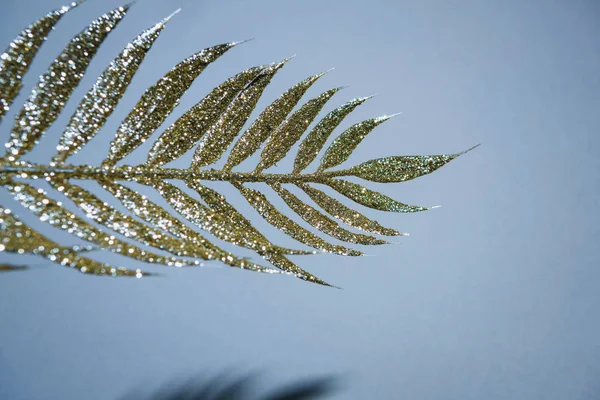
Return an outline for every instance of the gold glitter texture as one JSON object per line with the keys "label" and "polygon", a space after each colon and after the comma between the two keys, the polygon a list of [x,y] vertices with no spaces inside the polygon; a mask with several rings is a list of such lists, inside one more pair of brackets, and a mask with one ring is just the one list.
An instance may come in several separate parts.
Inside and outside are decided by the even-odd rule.
{"label": "gold glitter texture", "polygon": [[346,161],[360,143],[374,128],[393,117],[394,115],[390,116],[383,116],[363,121],[354,125],[349,128],[332,142],[332,144],[328,147],[318,168],[318,171],[322,171],[329,168],[336,166]]}
{"label": "gold glitter texture", "polygon": [[286,118],[291,111],[298,103],[307,90],[321,77],[327,73],[325,72],[309,77],[289,89],[265,109],[244,133],[236,143],[232,149],[226,164],[224,170],[229,171],[255,153],[273,132]]}
{"label": "gold glitter texture", "polygon": [[274,165],[283,158],[295,143],[299,140],[301,136],[329,99],[342,88],[338,87],[325,92],[315,98],[310,100],[294,113],[276,129],[269,138],[261,155],[261,159],[257,167],[255,171],[260,172]]}
{"label": "gold glitter texture", "polygon": [[[270,186],[294,212],[312,228],[344,242],[373,246],[387,242],[374,236],[350,231],[339,223],[376,235],[404,235],[379,224],[311,185],[321,183],[365,207],[386,211],[415,212],[426,208],[404,204],[341,177],[353,177],[379,182],[403,182],[432,172],[464,153],[429,156],[393,156],[373,160],[341,170],[330,169],[346,161],[367,134],[390,116],[369,119],[349,127],[328,147],[316,172],[302,172],[313,162],[341,121],[368,98],[354,99],[333,110],[320,120],[300,143],[292,172],[274,173],[262,172],[282,160],[307,130],[327,102],[340,88],[328,90],[293,110],[313,83],[325,73],[310,76],[284,92],[235,140],[272,79],[285,62],[249,68],[222,83],[167,128],[152,145],[145,163],[138,165],[116,165],[148,139],[178,105],[181,97],[204,69],[237,43],[222,44],[206,49],[181,62],[145,92],[121,124],[101,166],[65,164],[68,157],[82,149],[98,133],[114,110],[169,17],[141,33],[110,63],[78,105],[58,143],[57,151],[49,164],[27,162],[18,158],[33,148],[56,119],[83,76],[98,47],[126,13],[128,5],[106,13],[73,39],[40,79],[17,116],[6,147],[8,153],[0,161],[0,184],[23,206],[42,221],[91,244],[71,246],[57,244],[21,222],[10,211],[0,206],[0,252],[33,253],[88,274],[143,277],[143,271],[111,267],[80,255],[86,251],[105,250],[141,262],[167,266],[197,266],[202,261],[217,260],[228,266],[262,272],[291,274],[303,280],[330,286],[293,263],[288,256],[314,254],[315,250],[296,250],[276,245],[262,233],[220,193],[203,185],[202,181],[229,181],[267,222],[299,242],[321,251],[348,256],[360,256],[363,252],[328,242],[280,212],[261,191],[247,188],[247,182]],[[22,86],[22,77],[50,29],[70,7],[63,7],[32,24],[9,47],[0,59],[0,119]],[[196,228],[218,239],[254,251],[274,267],[266,267],[229,253],[205,238]],[[156,189],[168,204],[164,208],[121,182],[129,181]],[[236,172],[231,171],[265,144],[255,171]],[[22,181],[42,179],[69,202],[62,204],[49,194]],[[191,168],[180,169],[163,167],[196,147]],[[294,185],[304,191],[329,217],[284,188],[284,184]],[[75,179],[94,181],[105,190],[96,195],[74,183]],[[100,199],[107,195],[124,207],[123,211]],[[199,199],[188,194],[170,180],[186,184]],[[213,167],[232,148],[222,170]],[[68,210],[72,207],[84,211],[81,217]],[[0,265],[0,270],[14,270],[16,266]]]}
{"label": "gold glitter texture", "polygon": [[155,84],[144,93],[136,105],[121,124],[110,147],[108,156],[103,162],[103,166],[112,166],[129,154],[145,141],[164,121],[179,103],[180,99],[196,78],[207,66],[233,47],[236,43],[228,43],[219,45],[200,51],[178,64]]}
{"label": "gold glitter texture", "polygon": [[14,161],[34,147],[42,136],[59,115],[73,91],[78,85],[97,50],[108,34],[112,31],[125,15],[128,7],[124,5],[102,16],[91,24],[71,41],[43,75],[39,79],[39,81],[16,118],[9,141],[6,145],[7,153],[5,157],[9,161]]}
{"label": "gold glitter texture", "polygon": [[30,65],[41,46],[47,38],[47,36],[64,14],[78,5],[78,2],[74,2],[69,5],[60,8],[50,12],[43,17],[34,22],[25,29],[12,41],[4,52],[0,56],[0,122],[9,109],[14,99],[19,93],[22,86],[21,79],[28,70]]}
{"label": "gold glitter texture", "polygon": [[301,143],[294,164],[293,173],[299,173],[307,167],[316,157],[333,131],[343,120],[350,113],[357,107],[373,96],[355,99],[335,109],[329,113],[315,126]]}
{"label": "gold glitter texture", "polygon": [[288,60],[282,62],[267,68],[252,82],[248,85],[228,107],[222,114],[219,119],[208,131],[201,139],[195,152],[192,163],[193,169],[198,169],[203,166],[209,165],[219,160],[240,131],[254,109],[264,90],[275,74]]}
{"label": "gold glitter texture", "polygon": [[71,155],[77,152],[90,140],[97,134],[115,109],[145,57],[167,22],[168,18],[139,34],[137,38],[127,45],[123,51],[112,61],[80,103],[70,120],[65,131],[59,141],[57,152],[53,157],[53,163],[62,164]]}

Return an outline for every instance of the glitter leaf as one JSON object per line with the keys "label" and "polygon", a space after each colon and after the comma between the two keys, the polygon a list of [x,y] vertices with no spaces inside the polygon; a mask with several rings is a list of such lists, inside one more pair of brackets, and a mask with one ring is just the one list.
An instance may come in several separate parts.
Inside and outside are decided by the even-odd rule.
{"label": "glitter leaf", "polygon": [[241,90],[262,71],[264,67],[253,67],[239,73],[214,89],[201,101],[185,113],[166,130],[160,136],[154,143],[148,155],[147,164],[151,166],[160,166],[176,159],[192,148],[195,144],[218,119]]}
{"label": "glitter leaf", "polygon": [[41,137],[60,114],[73,91],[78,85],[97,50],[108,34],[112,31],[125,15],[128,7],[124,6],[105,14],[91,24],[71,41],[54,61],[46,72],[40,78],[35,88],[19,112],[10,135],[10,141],[6,144],[8,161],[14,161],[33,148]]}
{"label": "glitter leaf", "polygon": [[3,185],[20,204],[39,217],[40,220],[69,233],[80,239],[85,240],[102,248],[139,261],[168,266],[179,266],[189,264],[187,260],[181,260],[174,257],[167,257],[142,249],[137,246],[119,239],[112,235],[106,233],[64,208],[62,204],[54,200],[43,189],[36,189],[30,185],[24,183],[13,182]]}
{"label": "glitter leaf", "polygon": [[[122,122],[102,165],[67,165],[66,160],[90,142],[107,122],[169,17],[141,33],[113,60],[82,99],[68,123],[49,164],[22,161],[21,156],[33,148],[58,117],[81,80],[100,44],[124,16],[129,6],[123,6],[104,15],[74,38],[40,79],[17,116],[4,157],[0,159],[0,184],[14,199],[42,221],[90,244],[60,245],[19,221],[8,209],[0,208],[0,252],[35,254],[85,273],[112,276],[144,276],[143,271],[112,267],[81,255],[94,251],[109,251],[132,260],[163,266],[198,266],[200,261],[217,261],[233,267],[272,274],[290,274],[308,282],[331,286],[293,263],[289,256],[315,254],[314,250],[298,250],[279,246],[255,227],[253,221],[220,193],[203,185],[203,181],[230,182],[267,222],[290,237],[317,250],[356,257],[364,253],[323,239],[279,211],[261,190],[247,188],[249,183],[270,187],[305,224],[340,241],[364,245],[386,244],[385,240],[341,227],[340,222],[368,233],[393,236],[404,234],[379,224],[311,185],[324,184],[359,204],[384,211],[417,212],[427,208],[407,205],[344,178],[355,177],[378,182],[401,182],[428,174],[462,154],[379,158],[337,171],[327,170],[346,161],[369,132],[390,117],[373,118],[351,126],[331,143],[314,173],[302,172],[317,158],[331,134],[350,113],[368,98],[354,99],[328,113],[308,132],[309,127],[327,102],[340,88],[335,88],[318,95],[293,111],[312,84],[325,73],[308,77],[283,93],[260,114],[235,141],[276,72],[288,61],[250,68],[224,81],[165,130],[151,146],[145,163],[134,165],[117,165],[159,129],[203,70],[237,43],[222,44],[206,49],[181,62],[147,89]],[[44,16],[21,33],[0,58],[0,120],[19,91],[22,77],[52,27],[76,2]],[[253,251],[274,267],[265,267],[221,248],[204,237],[206,231],[216,239]],[[300,140],[292,172],[278,173],[262,172],[280,162]],[[157,190],[167,204],[160,206],[129,186],[126,181]],[[46,192],[24,182],[44,179],[60,195],[70,200],[65,205]],[[255,171],[240,172],[231,170],[253,155],[265,143]],[[189,168],[169,168],[164,166],[197,147]],[[285,189],[285,184],[298,186],[329,216]],[[93,193],[74,182],[95,181],[102,193]],[[214,166],[230,150],[224,168]],[[0,271],[12,270],[16,267],[0,263]]]}
{"label": "glitter leaf", "polygon": [[333,131],[343,120],[350,113],[357,107],[372,97],[362,97],[351,101],[335,109],[329,113],[315,126],[301,143],[294,163],[293,173],[299,173],[307,167],[316,157]]}
{"label": "glitter leaf", "polygon": [[214,245],[203,237],[197,232],[189,227],[173,216],[163,208],[152,202],[144,196],[133,190],[120,184],[103,181],[103,188],[108,191],[126,207],[132,213],[146,222],[172,235],[193,245],[190,251],[192,252],[191,256],[197,258],[201,258],[205,260],[218,260],[230,266],[245,269],[262,272],[275,273],[279,271],[270,268],[264,267],[243,259],[238,258]]}
{"label": "glitter leaf", "polygon": [[229,170],[238,165],[256,152],[278,126],[285,120],[287,116],[314,82],[327,72],[325,72],[309,77],[289,89],[265,109],[259,116],[243,134],[232,149],[226,164],[223,170]]}
{"label": "glitter leaf", "polygon": [[282,61],[284,62],[266,68],[255,80],[248,85],[228,107],[218,120],[208,131],[202,138],[195,152],[192,163],[194,169],[211,164],[218,161],[233,141],[247,120],[254,109],[264,90],[278,70],[284,65],[287,60]]}
{"label": "glitter leaf", "polygon": [[120,160],[132,152],[147,139],[164,121],[179,103],[180,99],[200,73],[211,63],[217,59],[235,45],[235,43],[228,43],[205,49],[195,54],[178,64],[155,84],[144,93],[136,105],[121,124],[110,147],[108,157],[104,160],[103,165],[108,166],[114,165]]}
{"label": "glitter leaf", "polygon": [[111,276],[127,276],[140,278],[146,275],[151,275],[140,270],[130,270],[123,268],[118,268],[105,264],[80,256],[69,248],[63,247],[37,232],[12,215],[11,210],[5,208],[0,205],[0,252],[5,251],[10,253],[25,254],[35,254],[46,258],[53,262],[58,263],[66,267],[76,269],[83,273],[89,274]]}
{"label": "glitter leaf", "polygon": [[317,171],[321,171],[336,166],[346,161],[363,139],[376,127],[391,118],[393,116],[384,116],[366,120],[354,125],[349,128],[332,142],[332,143],[327,149],[319,167]]}
{"label": "glitter leaf", "polygon": [[346,206],[335,198],[331,197],[325,193],[308,185],[302,184],[297,185],[318,205],[331,215],[350,226],[367,232],[389,236],[395,236],[408,235],[393,229],[384,227],[374,220],[372,220],[356,211]]}
{"label": "glitter leaf", "polygon": [[291,148],[295,144],[329,99],[342,88],[334,88],[305,103],[300,109],[295,112],[274,131],[267,142],[262,152],[259,164],[255,171],[259,172],[272,166],[283,158]]}
{"label": "glitter leaf", "polygon": [[109,117],[115,109],[145,57],[167,22],[167,18],[143,32],[124,49],[110,64],[87,93],[71,118],[65,131],[59,141],[57,152],[53,157],[53,162],[60,165],[71,155],[79,151],[87,142],[93,138],[104,125]]}
{"label": "glitter leaf", "polygon": [[365,187],[355,183],[343,180],[335,179],[328,182],[327,184],[334,189],[345,196],[358,203],[370,208],[386,211],[405,213],[409,213],[427,210],[427,208],[418,206],[407,205],[394,200],[389,197],[378,192],[373,191]]}
{"label": "glitter leaf", "polygon": [[295,212],[305,221],[318,230],[338,239],[347,242],[364,245],[376,245],[387,244],[387,242],[368,235],[354,233],[339,226],[336,222],[312,207],[302,201],[279,184],[271,184],[271,187],[275,190],[291,209]]}
{"label": "glitter leaf", "polygon": [[0,57],[0,121],[9,110],[11,105],[15,98],[19,93],[22,86],[22,79],[28,70],[33,59],[51,31],[64,14],[78,5],[78,3],[72,3],[68,6],[64,6],[48,13],[43,17],[34,22],[21,32],[10,44]]}
{"label": "glitter leaf", "polygon": [[300,242],[319,250],[336,254],[350,256],[361,256],[361,252],[341,246],[329,243],[302,227],[279,211],[269,202],[264,194],[255,190],[250,189],[239,184],[234,184],[236,187],[257,212],[269,223],[286,234]]}
{"label": "glitter leaf", "polygon": [[385,183],[392,182],[401,182],[411,180],[431,173],[456,158],[472,149],[472,148],[461,153],[446,155],[416,156],[395,156],[371,160],[349,169],[347,173],[370,181]]}

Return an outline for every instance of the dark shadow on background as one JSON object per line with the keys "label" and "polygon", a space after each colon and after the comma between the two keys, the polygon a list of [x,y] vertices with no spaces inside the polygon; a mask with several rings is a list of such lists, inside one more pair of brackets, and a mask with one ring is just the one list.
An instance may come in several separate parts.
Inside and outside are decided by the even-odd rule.
{"label": "dark shadow on background", "polygon": [[228,374],[221,374],[209,379],[199,377],[182,382],[172,382],[152,393],[133,392],[118,399],[121,400],[299,400],[322,399],[336,391],[339,387],[339,379],[332,377],[317,378],[301,380],[283,385],[274,389],[269,390],[267,395],[257,396],[257,374],[250,374],[240,377],[232,376]]}

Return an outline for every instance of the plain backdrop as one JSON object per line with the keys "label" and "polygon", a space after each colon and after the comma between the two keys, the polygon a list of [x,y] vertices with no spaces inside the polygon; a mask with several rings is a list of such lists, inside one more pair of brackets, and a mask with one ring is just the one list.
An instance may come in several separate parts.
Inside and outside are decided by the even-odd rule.
{"label": "plain backdrop", "polygon": [[[355,97],[377,94],[345,120],[337,132],[361,120],[385,114],[404,113],[377,128],[357,149],[345,166],[382,156],[451,153],[482,143],[479,148],[426,177],[400,184],[367,184],[405,203],[443,208],[409,215],[378,212],[342,200],[386,225],[412,234],[386,246],[360,248],[371,257],[346,258],[327,254],[293,258],[299,265],[343,290],[322,287],[285,276],[267,276],[231,268],[169,269],[142,265],[102,252],[93,257],[118,265],[163,273],[162,277],[137,280],[90,277],[31,256],[0,255],[0,261],[31,265],[31,270],[0,275],[0,399],[112,399],[138,388],[150,390],[173,380],[213,376],[225,371],[237,376],[257,371],[262,378],[261,390],[299,379],[329,375],[339,375],[342,388],[333,399],[595,399],[600,397],[600,275],[598,197],[600,193],[600,4],[594,0],[466,1],[279,1],[139,0],[106,41],[60,118],[27,160],[47,162],[67,121],[80,99],[111,60],[137,34],[180,7],[184,9],[165,28],[103,132],[72,162],[100,164],[119,124],[146,89],[182,59],[205,47],[234,40],[257,39],[229,51],[198,78],[160,132],[222,81],[240,70],[298,54],[273,80],[250,119],[290,86],[310,75],[336,67],[309,90],[305,100],[335,86],[349,85],[327,104],[325,112]],[[40,51],[16,104],[23,101],[38,77],[71,37],[100,15],[122,4],[115,0],[89,0],[63,18]],[[60,0],[3,0],[1,7],[0,39],[4,47],[29,23],[63,4]],[[268,225],[229,184],[212,184],[277,244],[305,248]],[[45,226],[1,190],[0,203],[49,236],[66,244],[80,243],[65,233]],[[148,141],[125,161],[130,164],[142,163],[153,140]],[[253,184],[265,192],[277,207],[299,220],[269,188]],[[8,137],[16,106],[0,127],[3,141]],[[116,206],[92,181],[81,184]],[[274,171],[290,172],[293,155],[278,164]],[[191,158],[188,154],[171,166],[186,168]],[[140,186],[131,185],[163,204],[156,194]],[[256,156],[237,169],[250,170],[257,162]],[[223,243],[224,248],[249,257],[253,255]]]}

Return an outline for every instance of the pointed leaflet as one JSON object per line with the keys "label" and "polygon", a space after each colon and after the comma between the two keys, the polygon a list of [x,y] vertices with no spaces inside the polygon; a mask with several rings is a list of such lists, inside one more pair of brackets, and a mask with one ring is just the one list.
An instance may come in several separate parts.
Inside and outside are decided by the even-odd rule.
{"label": "pointed leaflet", "polygon": [[293,173],[299,173],[303,170],[316,158],[330,135],[343,119],[357,107],[373,96],[352,100],[330,112],[316,125],[301,143],[295,160]]}
{"label": "pointed leaflet", "polygon": [[[216,237],[220,239],[248,249],[255,250],[260,256],[270,252],[283,253],[289,250],[275,246],[259,235],[255,234],[244,226],[237,226],[227,217],[219,214],[199,202],[187,194],[177,187],[163,181],[158,181],[151,183],[172,207],[187,220],[201,229],[208,231]],[[296,254],[305,254],[307,252],[292,250]]]}
{"label": "pointed leaflet", "polygon": [[329,196],[325,193],[319,190],[305,184],[297,184],[311,199],[327,212],[331,215],[340,220],[348,225],[366,232],[390,236],[408,235],[390,228],[385,228],[376,221],[372,220],[367,217],[348,207],[336,199]]}
{"label": "pointed leaflet", "polygon": [[[189,187],[197,192],[205,203],[215,212],[231,220],[232,226],[243,227],[247,230],[249,235],[255,235],[260,240],[269,243],[268,239],[252,226],[251,222],[249,221],[230,204],[226,201],[225,197],[221,195],[217,192],[207,187],[200,185],[199,182],[188,179],[186,183]],[[292,255],[309,254],[314,254],[314,252],[307,252],[282,248],[271,243],[270,244],[271,247],[276,247],[280,250],[279,252]]]}
{"label": "pointed leaflet", "polygon": [[368,161],[347,170],[348,173],[361,178],[372,181],[385,183],[390,182],[398,182],[407,181],[431,173],[461,155],[473,149],[474,147],[463,152],[449,155],[413,156],[399,156],[382,158]]}
{"label": "pointed leaflet", "polygon": [[57,153],[53,157],[53,162],[60,165],[71,155],[77,152],[98,133],[114,110],[151,47],[164,27],[169,18],[166,19],[146,30],[130,43],[124,49],[109,65],[82,100],[69,122],[57,146]]}
{"label": "pointed leaflet", "polygon": [[264,90],[275,74],[288,60],[282,62],[271,66],[265,69],[254,81],[250,83],[228,107],[226,111],[221,115],[219,119],[208,131],[202,138],[195,152],[192,163],[192,168],[197,169],[203,166],[209,165],[219,160],[240,131],[254,109]]}
{"label": "pointed leaflet", "polygon": [[108,156],[103,162],[103,166],[113,166],[120,160],[129,154],[146,140],[164,121],[179,103],[180,99],[196,78],[206,67],[235,45],[235,43],[228,43],[215,46],[197,53],[178,64],[144,93],[136,105],[121,124],[110,147]]}
{"label": "pointed leaflet", "polygon": [[0,273],[5,272],[14,271],[18,271],[27,270],[28,268],[27,266],[15,265],[4,264],[0,264]]}
{"label": "pointed leaflet", "polygon": [[233,182],[234,185],[263,218],[268,222],[275,227],[298,241],[320,250],[341,255],[354,256],[361,256],[361,252],[341,246],[335,245],[329,243],[305,229],[289,218],[277,210],[267,199],[262,193],[245,187],[237,182]]}
{"label": "pointed leaflet", "polygon": [[147,199],[146,197],[131,189],[117,183],[106,181],[101,181],[104,189],[108,191],[126,207],[131,212],[146,222],[163,230],[176,237],[194,245],[192,249],[193,253],[192,256],[206,260],[218,260],[230,266],[256,271],[273,273],[279,271],[269,268],[263,267],[243,259],[238,258],[214,245],[203,237],[197,232],[190,228],[161,207]]}
{"label": "pointed leaflet", "polygon": [[257,173],[272,166],[279,161],[284,158],[293,145],[297,142],[328,100],[342,88],[334,88],[305,103],[300,109],[295,112],[274,131],[267,142],[261,154],[261,159],[256,169]]}
{"label": "pointed leaflet", "polygon": [[155,167],[161,166],[176,159],[192,148],[195,144],[218,119],[241,90],[262,71],[264,67],[253,67],[239,73],[214,89],[201,101],[184,114],[168,128],[160,136],[154,143],[148,155],[147,165]]}
{"label": "pointed leaflet", "polygon": [[373,191],[365,187],[355,183],[343,180],[333,179],[327,182],[328,185],[340,193],[354,201],[367,207],[384,211],[407,213],[422,211],[427,210],[427,208],[418,206],[406,205],[390,198],[389,197],[378,192]]}
{"label": "pointed leaflet", "polygon": [[0,206],[0,252],[4,251],[12,253],[22,254],[27,253],[36,254],[45,257],[54,262],[59,263],[64,266],[76,269],[83,273],[99,275],[122,276],[131,276],[139,278],[146,275],[151,275],[140,270],[128,270],[124,268],[116,268],[78,255],[69,248],[63,247],[40,234],[23,223],[17,217],[13,216],[10,210]]}
{"label": "pointed leaflet", "polygon": [[54,61],[45,74],[40,77],[38,83],[34,89],[16,118],[7,147],[7,161],[14,161],[33,148],[41,137],[56,119],[64,107],[74,89],[78,85],[97,50],[106,37],[124,16],[127,10],[127,5],[114,10],[93,22],[67,45],[63,51]]}
{"label": "pointed leaflet", "polygon": [[262,144],[277,127],[284,121],[287,116],[314,82],[327,72],[325,72],[312,76],[302,81],[289,89],[265,109],[246,131],[242,135],[233,148],[225,165],[224,170],[229,171],[255,153]]}
{"label": "pointed leaflet", "polygon": [[25,183],[8,181],[3,187],[7,189],[21,205],[38,216],[42,222],[46,222],[53,226],[61,229],[79,238],[114,252],[139,261],[160,264],[168,266],[179,266],[190,263],[186,260],[181,260],[174,257],[165,257],[142,249],[132,244],[120,240],[111,235],[107,234],[66,209],[62,204],[49,197],[47,193],[41,189],[37,189]]}
{"label": "pointed leaflet", "polygon": [[271,187],[275,190],[291,209],[295,212],[305,221],[318,230],[338,239],[344,241],[357,244],[368,245],[376,245],[387,244],[388,242],[376,238],[372,236],[361,234],[356,234],[341,227],[334,221],[317,210],[303,202],[279,184],[271,184]]}
{"label": "pointed leaflet", "polygon": [[79,4],[72,2],[70,6],[65,6],[50,12],[30,25],[18,35],[0,57],[0,121],[9,110],[14,98],[18,95],[22,85],[22,78],[28,70],[30,65],[41,46],[56,23],[61,19],[64,14]]}
{"label": "pointed leaflet", "polygon": [[301,279],[310,282],[315,283],[326,286],[331,286],[331,285],[315,276],[309,273],[296,265],[288,259],[287,259],[285,255],[274,253],[269,253],[265,255],[265,259],[282,270],[288,273],[292,274]]}
{"label": "pointed leaflet", "polygon": [[347,129],[347,130],[334,140],[332,144],[328,147],[319,167],[318,168],[318,172],[338,165],[347,160],[352,153],[364,138],[369,133],[377,126],[394,116],[391,116],[385,116],[369,119],[356,124]]}
{"label": "pointed leaflet", "polygon": [[[161,231],[146,225],[110,206],[88,191],[65,180],[58,178],[49,182],[58,190],[73,201],[77,206],[85,212],[87,217],[100,224],[126,237],[140,242],[148,246],[163,250],[177,256],[192,256],[195,252],[192,245],[182,241]],[[185,263],[196,265],[198,261],[190,262]]]}

